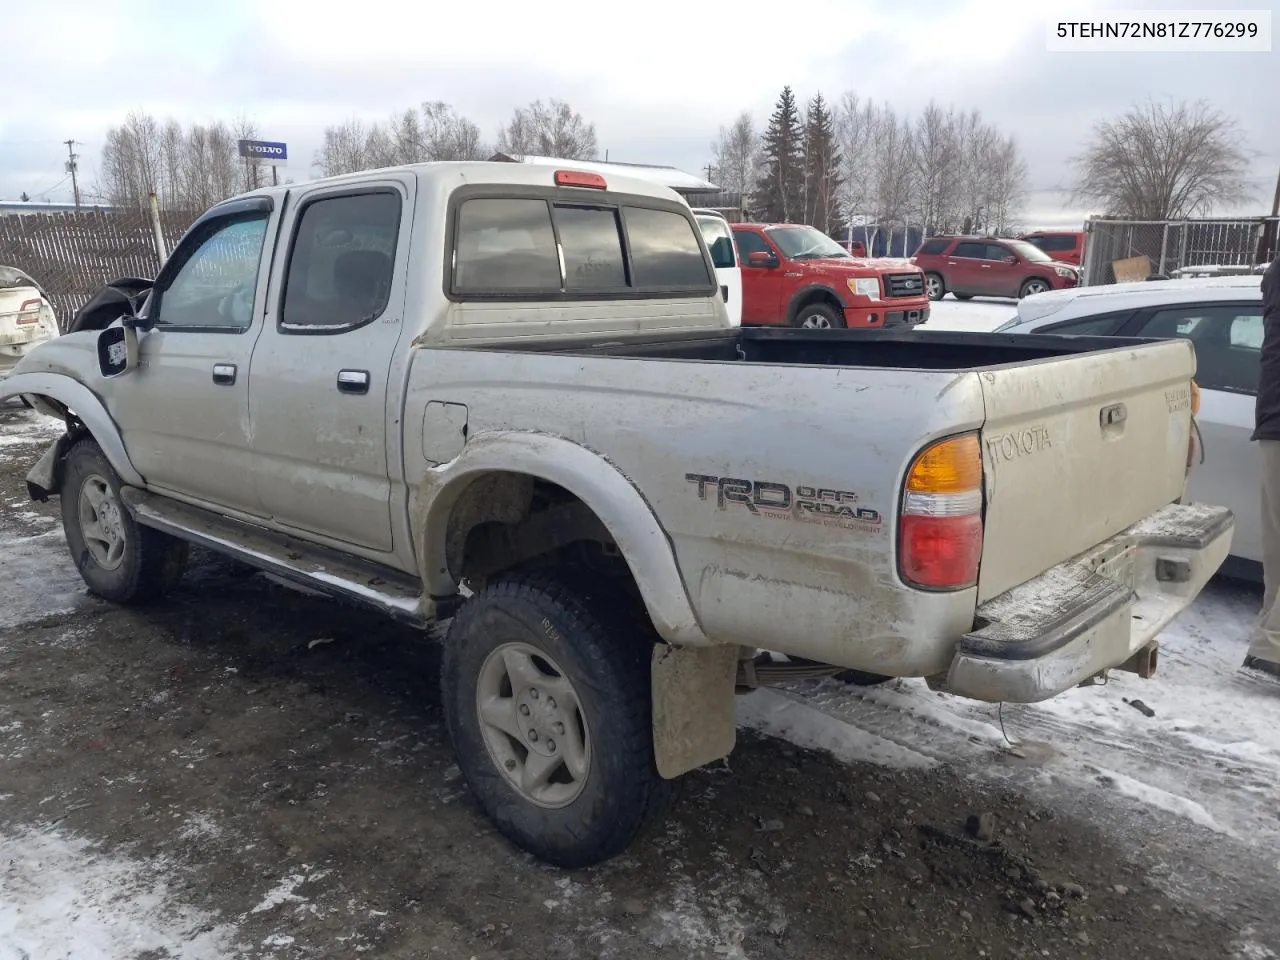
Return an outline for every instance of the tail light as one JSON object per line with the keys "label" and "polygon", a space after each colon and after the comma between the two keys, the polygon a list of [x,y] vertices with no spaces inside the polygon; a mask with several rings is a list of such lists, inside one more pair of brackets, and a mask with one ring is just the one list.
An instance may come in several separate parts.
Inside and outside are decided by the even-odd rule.
{"label": "tail light", "polygon": [[42,304],[41,300],[37,298],[24,301],[20,306],[16,320],[17,325],[29,325],[39,323]]}
{"label": "tail light", "polygon": [[904,581],[911,585],[933,590],[960,590],[974,585],[977,580],[983,541],[983,479],[980,444],[976,433],[967,433],[933,443],[918,454],[911,464],[904,487],[899,524],[899,570]]}
{"label": "tail light", "polygon": [[1203,464],[1204,452],[1199,429],[1196,420],[1200,407],[1201,394],[1197,383],[1192,379],[1190,386],[1190,404],[1191,414],[1188,447],[1186,469],[1188,477],[1193,466],[1198,461]]}

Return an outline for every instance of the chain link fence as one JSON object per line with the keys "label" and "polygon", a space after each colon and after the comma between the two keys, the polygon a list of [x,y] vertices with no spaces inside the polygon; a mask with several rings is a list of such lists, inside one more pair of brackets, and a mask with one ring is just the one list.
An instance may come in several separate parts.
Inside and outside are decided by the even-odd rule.
{"label": "chain link fence", "polygon": [[100,210],[87,212],[28,213],[0,216],[0,265],[16,267],[40,283],[53,304],[60,326],[65,330],[75,313],[105,282],[127,276],[154,278],[165,253],[200,214],[187,211],[162,211],[155,215],[145,210]]}
{"label": "chain link fence", "polygon": [[1276,255],[1277,218],[1258,217],[1216,220],[1137,221],[1090,218],[1085,224],[1087,234],[1082,283],[1087,286],[1129,280],[1142,280],[1153,274],[1174,277],[1245,274],[1256,272]]}

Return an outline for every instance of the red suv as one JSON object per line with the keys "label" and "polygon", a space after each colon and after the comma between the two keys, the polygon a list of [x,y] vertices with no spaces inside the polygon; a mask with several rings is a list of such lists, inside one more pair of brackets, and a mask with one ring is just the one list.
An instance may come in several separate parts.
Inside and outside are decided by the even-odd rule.
{"label": "red suv", "polygon": [[1034,231],[1019,238],[1035,245],[1058,261],[1072,264],[1078,266],[1083,264],[1085,239],[1086,235],[1083,231]]}
{"label": "red suv", "polygon": [[1079,279],[1078,269],[1073,265],[1057,261],[1033,244],[1020,240],[964,236],[930,238],[923,243],[911,260],[924,272],[929,300],[939,300],[949,291],[962,300],[977,296],[1020,298],[1050,290],[1075,287]]}
{"label": "red suv", "polygon": [[816,328],[912,326],[927,321],[929,310],[922,273],[905,260],[881,260],[853,257],[843,246],[812,226],[793,224],[733,224],[732,229],[739,252],[742,277],[742,325],[787,325]]}

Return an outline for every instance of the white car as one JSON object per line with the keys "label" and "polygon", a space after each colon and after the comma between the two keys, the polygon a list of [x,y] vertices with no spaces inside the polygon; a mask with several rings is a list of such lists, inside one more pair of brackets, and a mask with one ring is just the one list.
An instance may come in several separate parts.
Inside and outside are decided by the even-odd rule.
{"label": "white car", "polygon": [[1231,555],[1222,572],[1249,579],[1261,578],[1260,501],[1259,462],[1250,440],[1254,425],[1256,394],[1263,334],[1261,277],[1256,275],[1114,284],[1049,292],[1021,300],[1015,317],[995,329],[1005,333],[1169,338],[1185,337],[1195,345],[1197,360],[1196,382],[1201,389],[1201,406],[1197,418],[1203,445],[1203,462],[1192,469],[1188,487],[1189,500],[1228,506],[1237,517]]}
{"label": "white car", "polygon": [[714,267],[732,326],[740,326],[742,319],[742,277],[737,248],[727,218],[711,209],[696,208],[692,211],[712,257]]}
{"label": "white car", "polygon": [[45,292],[35,280],[16,268],[0,265],[0,379],[5,378],[13,366],[35,346],[59,335],[58,324],[51,304]]}

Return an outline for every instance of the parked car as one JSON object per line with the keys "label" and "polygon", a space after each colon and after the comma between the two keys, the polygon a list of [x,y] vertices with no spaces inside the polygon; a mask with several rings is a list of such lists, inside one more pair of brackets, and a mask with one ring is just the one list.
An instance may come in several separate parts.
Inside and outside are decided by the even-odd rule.
{"label": "parked car", "polygon": [[22,271],[14,267],[0,266],[0,379],[7,377],[18,361],[38,345],[59,335],[59,328],[51,302],[39,283]]}
{"label": "parked car", "polygon": [[1055,260],[1038,247],[1026,241],[987,237],[954,236],[928,238],[911,259],[924,272],[929,300],[939,300],[949,292],[963,300],[978,296],[1021,298],[1053,290],[1077,286],[1079,271],[1072,265]]}
{"label": "parked car", "polygon": [[1230,549],[1230,511],[1181,505],[1192,433],[1190,345],[873,330],[751,329],[730,327],[706,245],[689,208],[672,190],[633,178],[531,165],[473,162],[403,166],[263,189],[219,203],[200,217],[171,252],[138,312],[115,312],[146,284],[120,280],[76,330],[31,351],[0,386],[0,395],[25,394],[67,427],[26,476],[31,497],[58,496],[69,552],[91,592],[122,605],[154,600],[180,578],[189,542],[420,627],[446,619],[440,704],[465,782],[504,835],[553,864],[582,867],[621,852],[663,809],[676,778],[733,750],[735,689],[761,681],[752,658],[764,647],[827,669],[930,678],[933,687],[992,703],[1041,701],[1115,668],[1150,675],[1158,632],[1194,599]]}
{"label": "parked car", "polygon": [[692,211],[710,252],[731,325],[740,327],[742,320],[742,274],[738,260],[738,253],[728,221],[723,215],[713,210],[696,208]]}
{"label": "parked car", "polygon": [[1196,381],[1202,394],[1197,422],[1202,438],[1202,462],[1191,473],[1188,486],[1189,499],[1229,506],[1237,518],[1236,533],[1224,573],[1248,579],[1261,579],[1260,475],[1256,452],[1251,445],[1263,330],[1260,279],[1257,275],[1196,280],[1174,280],[1086,287],[1039,296],[1019,303],[1017,315],[996,330],[1006,333],[1138,337],[1186,337],[1196,346]]}
{"label": "parked car", "polygon": [[1079,266],[1083,265],[1086,236],[1085,231],[1036,231],[1022,235],[1019,239],[1034,244],[1056,261]]}
{"label": "parked car", "polygon": [[732,229],[742,259],[743,293],[743,325],[798,326],[813,329],[872,327],[911,327],[927,321],[930,312],[922,273],[907,260],[856,258],[835,241],[812,226],[791,224],[734,224]]}

